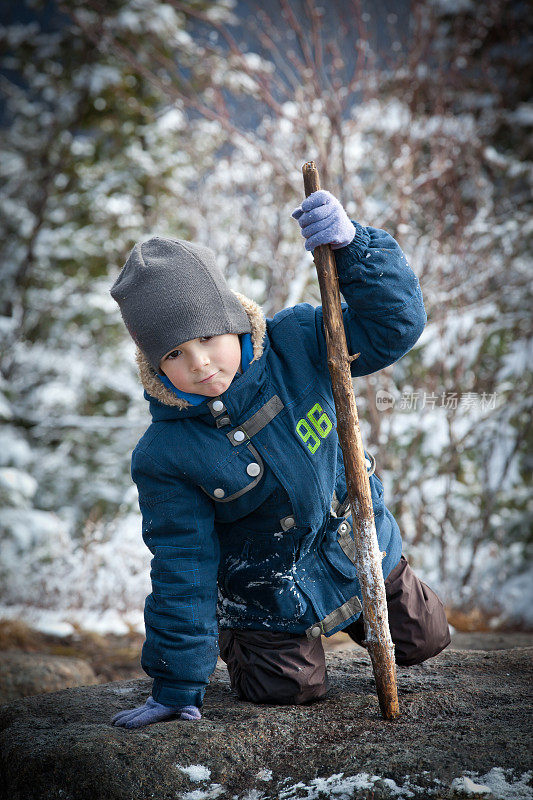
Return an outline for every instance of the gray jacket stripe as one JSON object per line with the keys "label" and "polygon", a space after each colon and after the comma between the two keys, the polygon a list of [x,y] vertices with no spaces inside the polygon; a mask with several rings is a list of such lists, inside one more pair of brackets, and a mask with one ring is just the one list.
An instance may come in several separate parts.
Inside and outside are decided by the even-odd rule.
{"label": "gray jacket stripe", "polygon": [[355,595],[342,605],[333,611],[320,621],[310,626],[306,631],[306,635],[308,639],[316,638],[316,628],[320,626],[320,632],[326,634],[330,631],[350,618],[362,610],[362,605],[360,599]]}
{"label": "gray jacket stripe", "polygon": [[234,434],[236,430],[242,430],[248,438],[252,437],[269,423],[285,406],[278,395],[274,395],[254,414],[247,420],[228,433],[226,434],[230,442],[235,446],[242,443],[234,440]]}

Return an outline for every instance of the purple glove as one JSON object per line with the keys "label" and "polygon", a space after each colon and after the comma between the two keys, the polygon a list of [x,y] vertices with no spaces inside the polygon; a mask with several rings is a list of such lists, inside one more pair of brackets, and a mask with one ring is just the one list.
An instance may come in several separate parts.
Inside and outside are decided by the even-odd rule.
{"label": "purple glove", "polygon": [[312,251],[319,245],[330,244],[333,249],[338,249],[347,245],[352,241],[355,235],[355,228],[343,207],[337,198],[329,192],[324,190],[319,190],[310,195],[293,211],[291,216],[298,220],[302,234],[306,240],[305,245],[306,250]]}
{"label": "purple glove", "polygon": [[111,721],[113,725],[124,727],[129,729],[143,727],[147,725],[165,720],[179,715],[179,718],[187,720],[197,720],[201,719],[201,714],[198,708],[194,706],[176,707],[171,707],[163,705],[157,702],[150,696],[143,706],[120,712],[114,716]]}

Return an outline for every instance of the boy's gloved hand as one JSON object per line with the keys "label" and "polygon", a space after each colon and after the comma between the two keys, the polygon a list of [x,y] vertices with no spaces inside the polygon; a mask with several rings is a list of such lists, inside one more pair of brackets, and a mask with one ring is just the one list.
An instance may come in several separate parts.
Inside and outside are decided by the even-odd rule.
{"label": "boy's gloved hand", "polygon": [[330,244],[333,249],[338,249],[347,245],[352,241],[355,235],[355,228],[343,207],[337,198],[326,190],[320,190],[311,194],[293,211],[291,216],[298,220],[302,234],[306,240],[305,245],[306,250],[312,251],[319,245]]}
{"label": "boy's gloved hand", "polygon": [[190,720],[197,720],[201,719],[201,714],[198,708],[194,706],[176,707],[171,707],[163,705],[157,702],[150,696],[143,706],[120,712],[114,716],[111,721],[113,725],[128,728],[139,728],[147,725],[165,720],[178,715],[181,719]]}

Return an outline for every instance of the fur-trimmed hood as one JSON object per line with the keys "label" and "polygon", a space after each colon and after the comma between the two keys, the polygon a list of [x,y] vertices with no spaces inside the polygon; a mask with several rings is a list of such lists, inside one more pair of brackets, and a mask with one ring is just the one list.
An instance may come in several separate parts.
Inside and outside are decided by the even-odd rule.
{"label": "fur-trimmed hood", "polygon": [[[144,388],[149,395],[165,405],[175,407],[181,410],[192,406],[190,402],[178,396],[165,386],[141,349],[137,347],[135,356],[141,382]],[[241,303],[249,318],[251,325],[251,339],[253,347],[253,355],[252,362],[260,358],[264,351],[263,341],[266,330],[266,320],[262,308],[253,300],[237,292],[232,290],[234,294]]]}

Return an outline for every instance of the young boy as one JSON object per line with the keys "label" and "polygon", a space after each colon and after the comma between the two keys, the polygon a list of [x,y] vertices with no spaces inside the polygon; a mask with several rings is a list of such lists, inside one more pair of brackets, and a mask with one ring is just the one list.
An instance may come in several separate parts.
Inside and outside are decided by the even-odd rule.
{"label": "young boy", "polygon": [[[132,477],[138,487],[143,539],[153,555],[151,566],[152,591],[145,603],[146,640],[142,651],[141,666],[153,680],[152,694],[143,706],[116,714],[113,724],[134,729],[169,718],[200,719],[204,693],[220,652],[239,698],[255,702],[302,704],[325,696],[328,686],[321,636],[343,630],[364,647],[361,594],[352,555],[352,527],[342,454],[339,446],[321,308],[302,302],[266,319],[257,303],[228,288],[209,248],[181,240],[156,238],[135,246],[111,290],[137,348],[137,361],[153,421],[132,454]],[[310,252],[319,244],[331,244],[335,253],[349,353],[362,353],[350,366],[354,377],[373,373],[395,362],[415,344],[427,320],[419,284],[396,241],[386,232],[351,221],[336,197],[322,190],[311,194],[294,212]],[[403,555],[399,527],[384,503],[383,487],[367,454],[377,535],[381,551],[391,633],[398,665],[417,664],[437,654],[451,642],[442,602],[412,571]]]}

